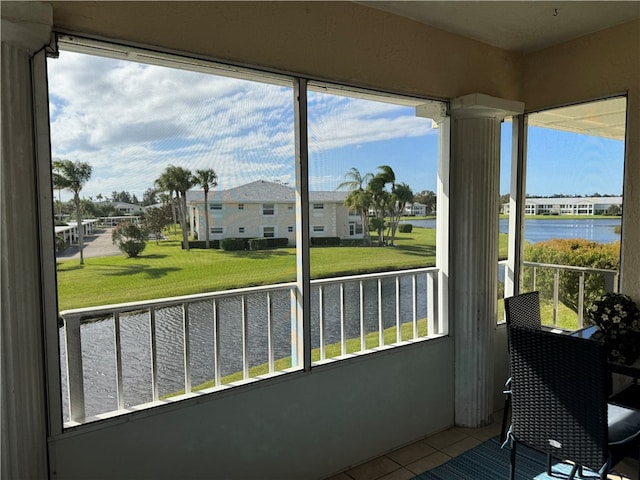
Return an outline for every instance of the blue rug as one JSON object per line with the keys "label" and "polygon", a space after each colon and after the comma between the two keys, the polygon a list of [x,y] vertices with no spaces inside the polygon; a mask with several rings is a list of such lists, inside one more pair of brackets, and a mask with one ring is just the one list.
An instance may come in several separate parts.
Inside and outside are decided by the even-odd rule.
{"label": "blue rug", "polygon": [[[413,480],[505,480],[509,479],[510,457],[510,449],[506,447],[502,449],[497,436],[451,460],[429,471],[416,476]],[[571,465],[559,463],[554,464],[552,470],[552,477],[546,474],[547,459],[545,455],[519,444],[517,448],[516,469],[516,480],[556,480],[567,479],[571,469]],[[598,475],[585,469],[583,479],[597,479]]]}

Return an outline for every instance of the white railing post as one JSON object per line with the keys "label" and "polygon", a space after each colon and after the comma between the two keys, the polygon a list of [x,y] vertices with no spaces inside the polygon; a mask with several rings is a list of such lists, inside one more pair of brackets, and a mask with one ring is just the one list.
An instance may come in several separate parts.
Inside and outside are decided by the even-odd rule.
{"label": "white railing post", "polygon": [[122,365],[121,337],[120,326],[120,315],[117,311],[113,316],[114,322],[114,336],[116,381],[116,387],[117,409],[121,411],[124,407],[124,399]]}
{"label": "white railing post", "polygon": [[184,363],[184,381],[185,393],[191,393],[191,368],[190,341],[189,318],[188,310],[189,304],[185,302],[182,304],[183,322],[183,341]]}
{"label": "white railing post", "polygon": [[364,318],[364,292],[363,281],[359,279],[359,302],[360,324],[360,335],[361,351],[364,351],[366,348],[366,336]]}
{"label": "white railing post", "polygon": [[438,289],[438,281],[437,277],[438,273],[429,271],[426,276],[427,300],[427,335],[433,335],[443,333],[441,321],[439,319],[438,311],[442,306],[438,307],[437,300],[439,298]]}
{"label": "white railing post", "polygon": [[267,331],[268,339],[267,337],[268,347],[268,361],[269,373],[274,373],[274,349],[273,334],[274,336],[273,327],[273,308],[271,296],[271,292],[266,292],[267,306]]}
{"label": "white railing post", "polygon": [[219,387],[221,384],[220,343],[219,305],[217,299],[212,299],[213,323],[213,347],[214,349],[213,354],[215,387]]}
{"label": "white railing post", "polygon": [[324,360],[325,358],[324,328],[324,289],[321,284],[318,288],[319,314],[319,340],[320,356],[320,360]]}
{"label": "white railing post", "polygon": [[241,306],[242,310],[241,314],[242,328],[242,352],[243,374],[243,379],[248,379],[249,377],[248,345],[248,313],[247,308],[246,295],[241,295]]}
{"label": "white railing post", "polygon": [[382,280],[378,277],[377,284],[377,295],[378,317],[378,326],[379,346],[384,346],[384,337],[383,318],[382,295]]}
{"label": "white railing post", "polygon": [[154,307],[149,307],[150,347],[151,373],[152,395],[152,401],[159,401],[158,373],[157,356],[156,320],[155,313],[156,311]]}
{"label": "white railing post", "polygon": [[85,410],[84,387],[82,358],[81,323],[80,315],[64,315],[63,318],[65,331],[68,392],[70,420],[76,422],[82,423],[85,419]]}
{"label": "white railing post", "polygon": [[400,305],[400,276],[398,275],[395,279],[395,305],[396,327],[396,342],[400,343],[402,339],[401,330]]}
{"label": "white railing post", "polygon": [[581,271],[579,278],[579,282],[578,305],[578,328],[582,328],[584,325],[584,295],[585,273]]}
{"label": "white railing post", "polygon": [[554,272],[554,276],[553,299],[553,325],[556,326],[557,324],[558,311],[559,297],[559,276],[560,270],[556,268]]}
{"label": "white railing post", "polygon": [[340,309],[340,326],[341,348],[341,355],[346,355],[347,351],[346,327],[345,322],[344,285],[343,281],[339,285]]}
{"label": "white railing post", "polygon": [[418,308],[417,301],[417,274],[412,274],[412,312],[413,334],[413,339],[418,338],[418,334],[417,309]]}

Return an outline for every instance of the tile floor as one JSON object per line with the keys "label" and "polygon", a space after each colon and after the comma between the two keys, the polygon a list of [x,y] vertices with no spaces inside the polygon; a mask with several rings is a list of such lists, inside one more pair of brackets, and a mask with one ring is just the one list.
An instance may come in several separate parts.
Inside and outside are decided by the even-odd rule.
{"label": "tile floor", "polygon": [[[404,447],[372,460],[331,477],[326,480],[408,480],[437,466],[495,436],[500,434],[500,423],[494,423],[486,427],[475,429],[468,429],[455,427],[435,434]],[[609,475],[608,480],[628,480],[635,477],[637,470],[637,464],[624,461],[615,469],[623,475]]]}

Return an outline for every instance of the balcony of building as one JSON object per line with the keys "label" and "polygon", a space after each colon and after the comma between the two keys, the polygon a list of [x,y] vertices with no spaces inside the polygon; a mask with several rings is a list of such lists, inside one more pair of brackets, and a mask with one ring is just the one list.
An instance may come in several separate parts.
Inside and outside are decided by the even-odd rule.
{"label": "balcony of building", "polygon": [[[521,212],[511,220],[505,296],[518,291],[522,268],[551,269],[549,305],[558,310],[553,277],[563,278],[565,266],[524,264],[520,232],[524,213],[523,166],[527,115],[558,107],[614,97],[624,98],[624,206],[620,269],[610,275],[609,286],[640,300],[639,191],[640,164],[638,2],[578,2],[563,2],[549,11],[534,2],[525,5],[424,2],[431,10],[431,25],[402,11],[391,13],[353,2],[3,2],[2,9],[2,303],[2,475],[8,478],[263,478],[405,478],[492,435],[503,404],[502,385],[508,371],[506,329],[499,320],[497,227],[500,124],[505,117],[513,118],[511,211]],[[183,60],[189,68],[225,67],[229,76],[248,71],[287,76],[298,100],[309,83],[318,90],[335,84],[355,95],[385,94],[430,100],[423,115],[440,122],[442,156],[438,173],[444,180],[438,212],[444,215],[440,256],[433,268],[313,282],[302,254],[296,284],[276,284],[257,291],[219,292],[192,297],[60,312],[57,305],[47,86],[46,55],[56,55],[55,40],[63,38],[72,43],[86,40],[106,57],[122,56],[150,62]],[[273,318],[290,336],[281,356],[269,331],[268,313],[259,358],[254,360],[248,322],[257,303],[265,313],[276,303],[290,311],[285,325]],[[136,320],[145,327],[145,381],[140,398],[130,393],[127,328]],[[102,323],[110,328],[109,367],[89,380],[84,328]],[[212,373],[204,380],[194,369],[197,347],[190,341],[192,309],[208,309],[211,346],[205,363]],[[162,346],[153,329],[167,320],[177,325],[174,383],[164,383],[156,353]],[[230,371],[217,344],[217,310],[237,307],[237,346]],[[360,288],[407,292],[408,302],[384,301],[374,295],[371,330],[359,327]],[[589,118],[546,118],[558,128],[594,127]],[[97,392],[109,399],[105,410],[87,408],[89,398]],[[469,25],[489,25],[482,33],[461,30],[457,18]],[[305,185],[297,189],[297,208],[308,207]],[[355,299],[358,305],[342,316],[343,298]],[[323,324],[335,327],[335,336],[324,338]],[[575,271],[579,302],[581,275],[592,273]],[[303,155],[296,157],[298,169],[306,163]],[[370,465],[381,465],[377,473],[367,473]],[[517,33],[510,40],[502,27]],[[67,349],[61,364],[60,345]],[[298,104],[296,115],[306,115]]]}

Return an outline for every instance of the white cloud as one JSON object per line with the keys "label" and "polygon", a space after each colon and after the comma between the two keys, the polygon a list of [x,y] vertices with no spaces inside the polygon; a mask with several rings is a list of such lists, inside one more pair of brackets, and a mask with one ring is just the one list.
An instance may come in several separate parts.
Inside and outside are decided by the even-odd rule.
{"label": "white cloud", "polygon": [[[65,52],[61,52],[59,60],[49,60],[49,77],[52,148],[53,157],[89,162],[93,167],[92,178],[83,191],[85,196],[108,195],[114,190],[127,190],[140,196],[170,163],[191,168],[214,168],[220,179],[220,188],[228,188],[260,178],[277,179],[292,182],[294,174],[293,94],[292,89],[231,78]],[[414,116],[411,110],[387,104],[312,93],[310,99],[309,144],[312,152],[328,151],[339,147],[363,145],[372,142],[425,135],[430,132],[429,123]],[[324,180],[312,183],[326,185],[337,175],[323,175]]]}

